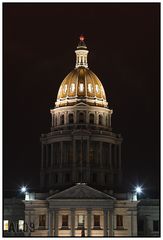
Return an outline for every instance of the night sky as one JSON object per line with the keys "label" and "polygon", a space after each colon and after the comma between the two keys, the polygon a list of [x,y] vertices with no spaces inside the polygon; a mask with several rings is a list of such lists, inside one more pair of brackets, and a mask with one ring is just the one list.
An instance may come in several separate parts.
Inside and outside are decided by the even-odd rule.
{"label": "night sky", "polygon": [[131,189],[132,184],[144,184],[145,192],[152,191],[159,191],[160,167],[160,64],[160,37],[159,33],[160,27],[160,7],[159,3],[114,4],[82,3],[73,4],[69,3],[33,4],[27,3],[15,4],[3,3],[3,118],[3,166],[4,190],[17,189],[23,182],[33,189],[39,187],[39,177],[41,154],[40,134],[50,132],[51,119],[50,110],[54,105],[59,87],[63,79],[75,66],[75,50],[81,33],[85,34],[85,41],[89,51],[88,61],[89,67],[100,79],[104,87],[109,104],[109,108],[113,109],[112,122],[113,131],[122,134],[123,138],[122,151],[122,158],[124,182],[126,189]]}

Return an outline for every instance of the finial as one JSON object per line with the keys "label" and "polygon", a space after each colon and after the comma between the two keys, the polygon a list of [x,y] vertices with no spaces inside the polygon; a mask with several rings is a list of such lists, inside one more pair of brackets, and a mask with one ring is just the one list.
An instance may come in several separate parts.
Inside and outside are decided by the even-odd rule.
{"label": "finial", "polygon": [[81,34],[79,39],[81,40],[79,41],[84,41],[85,38],[84,38],[83,34]]}

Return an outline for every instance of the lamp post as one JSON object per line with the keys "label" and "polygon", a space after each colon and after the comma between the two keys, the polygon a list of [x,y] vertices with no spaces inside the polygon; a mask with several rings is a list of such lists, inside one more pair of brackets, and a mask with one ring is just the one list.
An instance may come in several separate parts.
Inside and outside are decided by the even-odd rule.
{"label": "lamp post", "polygon": [[135,194],[136,200],[138,200],[138,196],[140,196],[140,195],[143,191],[142,186],[138,186],[138,184],[135,188],[135,192],[134,190]]}

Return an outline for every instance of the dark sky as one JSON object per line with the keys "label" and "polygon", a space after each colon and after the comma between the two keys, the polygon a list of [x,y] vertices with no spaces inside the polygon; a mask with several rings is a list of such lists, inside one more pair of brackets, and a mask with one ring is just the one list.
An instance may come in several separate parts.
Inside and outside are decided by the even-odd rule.
{"label": "dark sky", "polygon": [[82,32],[86,37],[86,42],[89,52],[88,62],[90,68],[100,79],[105,89],[110,108],[113,109],[112,125],[114,132],[121,133],[123,137],[122,153],[123,171],[126,187],[130,188],[132,184],[141,183],[147,191],[159,190],[160,158],[160,76],[160,37],[159,33],[160,27],[160,3],[112,4],[108,3],[104,4],[91,3],[61,4],[54,3],[50,4],[30,3],[15,4],[3,3],[3,47],[4,51],[3,68],[3,161],[4,170],[3,172],[5,189],[15,189],[23,183],[27,184],[32,188],[37,187],[39,182],[40,158],[40,134],[50,132],[50,110],[54,105],[59,87],[63,79],[75,66],[75,50],[78,43],[78,37]]}

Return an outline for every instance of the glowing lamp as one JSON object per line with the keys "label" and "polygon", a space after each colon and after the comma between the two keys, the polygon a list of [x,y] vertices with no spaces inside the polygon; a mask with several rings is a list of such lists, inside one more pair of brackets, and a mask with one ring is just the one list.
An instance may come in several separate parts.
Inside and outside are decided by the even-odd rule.
{"label": "glowing lamp", "polygon": [[25,193],[27,190],[26,186],[22,186],[20,190],[21,190],[22,193]]}
{"label": "glowing lamp", "polygon": [[82,35],[80,35],[80,41],[84,41],[84,36]]}
{"label": "glowing lamp", "polygon": [[143,193],[142,192],[142,187],[140,186],[136,186],[135,190],[137,194]]}

